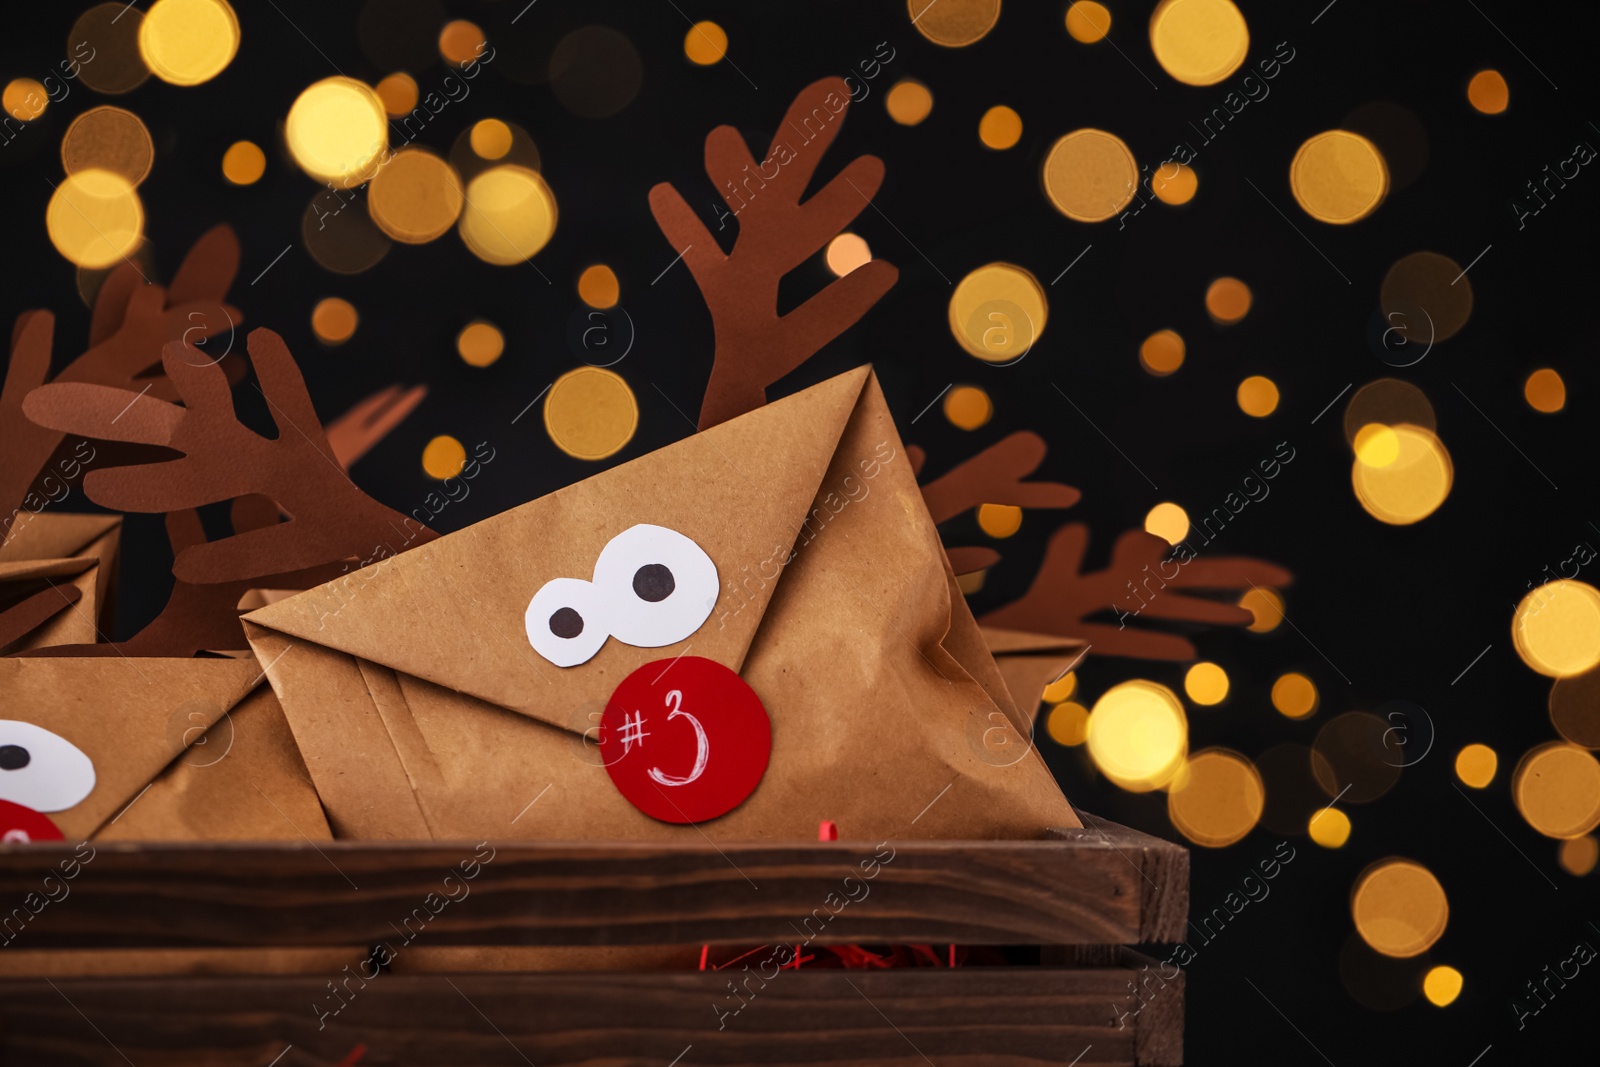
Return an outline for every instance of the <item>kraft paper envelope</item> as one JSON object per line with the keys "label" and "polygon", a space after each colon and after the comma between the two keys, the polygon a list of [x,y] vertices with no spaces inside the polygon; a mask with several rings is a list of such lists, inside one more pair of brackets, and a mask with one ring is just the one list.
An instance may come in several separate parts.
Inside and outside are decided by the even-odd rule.
{"label": "kraft paper envelope", "polygon": [[[1026,736],[1027,729],[959,592],[874,375],[862,367],[490,519],[245,616],[246,630],[284,709],[336,835],[349,838],[738,839],[815,840],[819,821],[835,820],[844,837],[1026,837],[1079,822]],[[659,822],[634,807],[612,783],[593,745],[585,742],[613,690],[636,669],[682,656],[703,657],[739,673],[771,716],[771,760],[754,791],[729,813],[694,826]],[[604,547],[642,523],[696,544],[716,567],[704,623],[673,644],[639,648],[611,636],[586,663],[558,667],[531,645],[530,600],[555,578],[588,580]],[[635,625],[623,606],[612,624]]]}
{"label": "kraft paper envelope", "polygon": [[331,835],[275,697],[262,682],[260,666],[251,658],[22,657],[0,658],[0,745],[24,751],[0,762],[0,798],[46,815],[67,840],[327,840]]}
{"label": "kraft paper envelope", "polygon": [[[81,514],[46,510],[36,513],[19,512],[0,548],[0,566],[25,562],[64,559],[85,559],[98,564],[92,605],[98,610],[88,613],[90,619],[102,619],[109,602],[108,596],[115,576],[122,522],[121,515]],[[95,641],[93,634],[82,641]],[[53,643],[77,643],[73,641],[54,641]]]}
{"label": "kraft paper envelope", "polygon": [[98,579],[102,569],[97,558],[81,557],[0,561],[0,655],[53,645],[93,643],[97,638]]}
{"label": "kraft paper envelope", "polygon": [[1082,660],[1086,651],[1085,642],[1074,639],[987,627],[981,627],[982,636],[1004,679],[1012,699],[1030,721],[1042,701],[1045,688]]}

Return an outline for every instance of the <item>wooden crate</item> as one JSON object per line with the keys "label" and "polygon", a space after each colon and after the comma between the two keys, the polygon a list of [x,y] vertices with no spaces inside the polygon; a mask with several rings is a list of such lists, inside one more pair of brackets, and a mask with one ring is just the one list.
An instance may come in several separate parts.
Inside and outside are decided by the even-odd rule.
{"label": "wooden crate", "polygon": [[[1059,830],[1038,841],[894,842],[864,894],[807,927],[818,943],[1040,946],[1038,965],[877,970],[787,970],[754,985],[738,1016],[718,1018],[733,972],[641,970],[380,974],[364,982],[326,967],[306,973],[111,977],[63,974],[0,979],[0,1064],[335,1065],[360,1052],[359,1064],[425,1065],[781,1065],[1181,1064],[1183,978],[1156,982],[1150,961],[1124,946],[1183,939],[1188,899],[1188,854],[1182,847],[1097,820],[1091,830]],[[0,959],[101,958],[102,950],[229,950],[245,962],[269,949],[362,948],[398,938],[399,924],[480,850],[469,844],[101,845],[61,896],[60,864],[70,845],[0,847],[0,906],[21,905],[53,875],[56,898],[25,920],[11,919]],[[628,843],[496,843],[466,890],[413,930],[416,946],[667,946],[794,943],[800,927],[841,885],[878,847],[870,843],[712,844],[683,847]],[[350,1001],[333,1017],[317,1012],[340,977]]]}

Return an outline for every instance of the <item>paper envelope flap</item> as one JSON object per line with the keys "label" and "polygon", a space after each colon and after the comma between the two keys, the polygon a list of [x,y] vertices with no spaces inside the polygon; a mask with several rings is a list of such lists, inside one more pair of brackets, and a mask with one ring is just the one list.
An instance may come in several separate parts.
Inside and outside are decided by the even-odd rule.
{"label": "paper envelope flap", "polygon": [[0,560],[0,583],[16,581],[29,581],[78,575],[96,564],[96,559],[77,557],[73,558],[57,558]]}
{"label": "paper envelope flap", "polygon": [[0,561],[4,561],[73,556],[121,525],[121,515],[87,514],[46,511],[19,515],[0,547]]}
{"label": "paper envelope flap", "polygon": [[[871,370],[862,367],[457,532],[246,615],[250,623],[402,671],[557,726],[581,730],[591,725],[585,712],[637,667],[689,651],[738,671]],[[640,523],[667,528],[693,540],[715,563],[717,588],[704,590],[711,615],[687,639],[655,647],[635,647],[610,638],[592,661],[560,668],[532,648],[523,620],[533,594],[554,578],[590,580],[601,551],[616,535]]]}
{"label": "paper envelope flap", "polygon": [[997,656],[1008,653],[1041,653],[1072,652],[1084,648],[1085,643],[1080,639],[989,627],[982,627],[982,633],[991,653]]}
{"label": "paper envelope flap", "polygon": [[[253,659],[0,658],[0,692],[6,695],[0,718],[21,721],[51,731],[87,755],[94,766],[94,787],[84,799],[63,810],[45,811],[69,840],[85,838],[130,803],[186,746],[190,745],[254,688],[262,673]],[[40,752],[37,758],[45,771],[50,753]]]}

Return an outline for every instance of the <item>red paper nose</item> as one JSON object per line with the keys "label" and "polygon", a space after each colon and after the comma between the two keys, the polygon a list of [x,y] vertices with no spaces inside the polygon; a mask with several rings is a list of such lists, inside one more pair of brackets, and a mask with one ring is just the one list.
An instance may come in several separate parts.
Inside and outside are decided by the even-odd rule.
{"label": "red paper nose", "polygon": [[25,806],[0,799],[0,843],[24,843],[41,841],[62,840],[63,835],[57,826],[45,815]]}
{"label": "red paper nose", "polygon": [[601,720],[599,750],[613,782],[626,799],[645,814],[664,822],[682,824],[706,821],[730,812],[756,789],[768,764],[771,746],[771,722],[757,694],[733,671],[705,657],[681,657],[644,664],[621,682],[611,696]]}

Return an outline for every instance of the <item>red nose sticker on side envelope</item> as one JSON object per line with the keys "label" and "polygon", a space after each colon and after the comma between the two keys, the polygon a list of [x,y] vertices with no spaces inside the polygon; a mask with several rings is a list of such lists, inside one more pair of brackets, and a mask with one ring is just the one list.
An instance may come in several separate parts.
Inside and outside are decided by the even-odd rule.
{"label": "red nose sticker on side envelope", "polygon": [[43,841],[62,840],[63,835],[57,826],[45,815],[25,806],[8,801],[0,800],[0,843],[23,843]]}
{"label": "red nose sticker on side envelope", "polygon": [[730,812],[756,789],[768,765],[771,747],[771,722],[757,695],[735,672],[714,661],[700,657],[681,656],[645,664],[626,677],[615,689],[602,716],[598,748],[611,779],[623,796],[639,810],[660,821],[679,824],[704,822]]}

